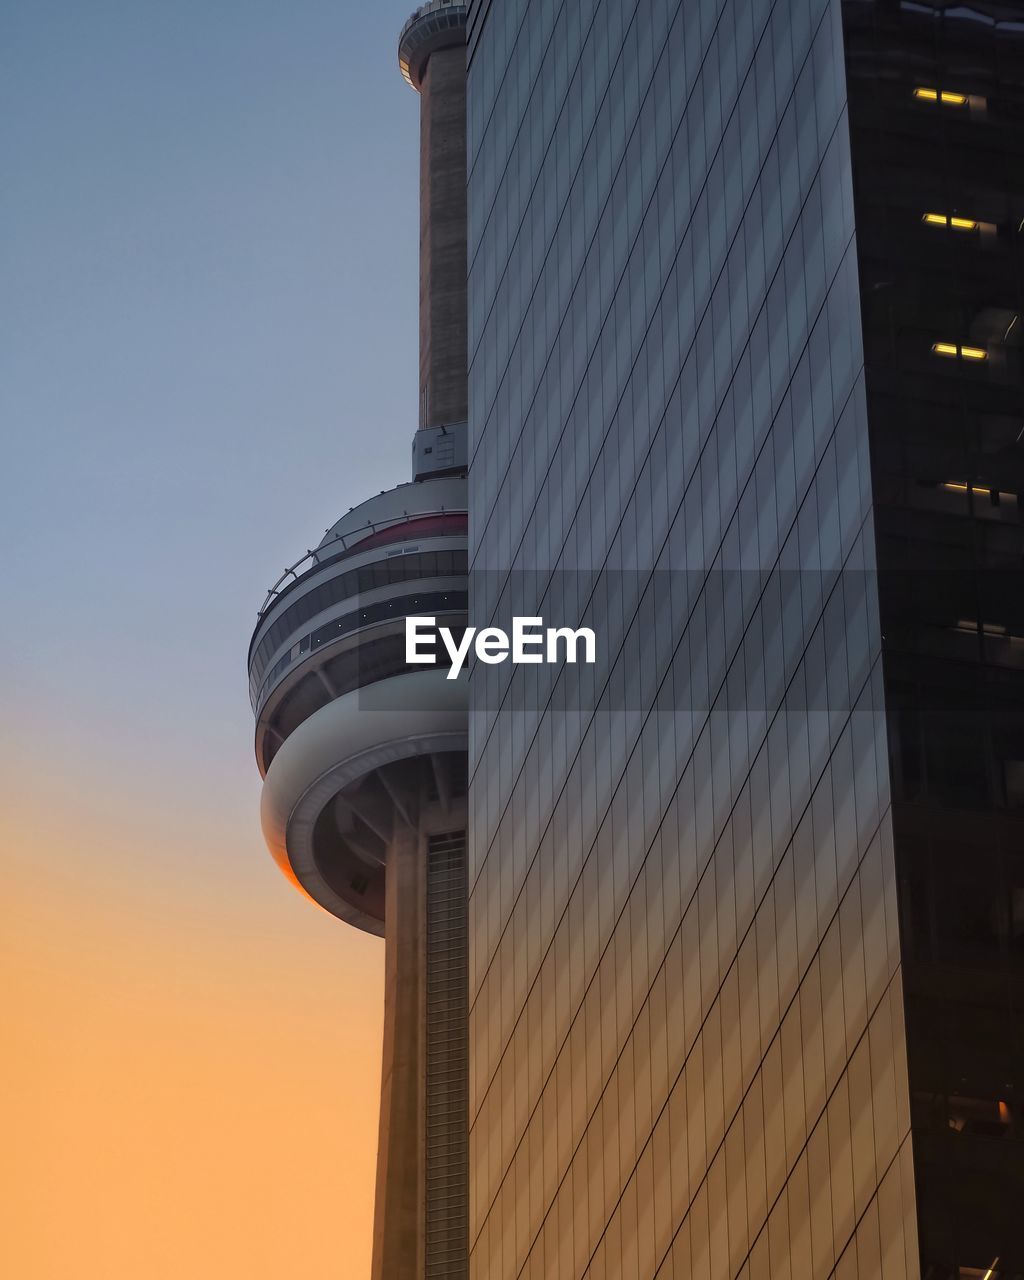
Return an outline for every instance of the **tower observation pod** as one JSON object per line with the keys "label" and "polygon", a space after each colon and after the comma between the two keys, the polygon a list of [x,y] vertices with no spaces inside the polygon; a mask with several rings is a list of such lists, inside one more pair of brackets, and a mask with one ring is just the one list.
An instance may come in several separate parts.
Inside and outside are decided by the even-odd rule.
{"label": "tower observation pod", "polygon": [[468,723],[466,677],[449,681],[446,668],[406,665],[405,619],[429,615],[458,634],[466,626],[468,602],[467,502],[465,5],[433,0],[415,12],[400,35],[399,61],[404,77],[421,94],[420,357],[419,427],[413,441],[413,479],[355,506],[272,587],[259,613],[248,656],[250,696],[256,720],[255,752],[263,780],[261,815],[266,844],[286,876],[305,894],[340,920],[385,939],[385,1017],[372,1276],[376,1280],[457,1279],[468,1275],[468,1129],[466,808]]}

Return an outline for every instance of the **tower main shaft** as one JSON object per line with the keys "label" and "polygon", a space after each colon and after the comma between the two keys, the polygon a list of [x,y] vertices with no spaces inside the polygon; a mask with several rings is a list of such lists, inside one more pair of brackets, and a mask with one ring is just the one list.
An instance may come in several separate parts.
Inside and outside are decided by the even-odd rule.
{"label": "tower main shaft", "polygon": [[445,427],[468,421],[467,342],[467,221],[466,184],[465,43],[438,49],[430,55],[421,80],[420,242],[420,428]]}

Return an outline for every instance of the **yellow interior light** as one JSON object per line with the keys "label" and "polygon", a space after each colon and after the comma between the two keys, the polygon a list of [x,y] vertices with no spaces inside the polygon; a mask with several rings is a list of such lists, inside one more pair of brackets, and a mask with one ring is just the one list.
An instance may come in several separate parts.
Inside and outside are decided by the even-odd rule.
{"label": "yellow interior light", "polygon": [[962,231],[972,231],[978,229],[980,224],[975,220],[954,216],[949,216],[939,213],[927,212],[922,217],[923,222],[929,225],[947,227]]}
{"label": "yellow interior light", "polygon": [[[991,499],[997,491],[986,485],[970,484],[959,482],[943,482],[940,487],[949,492],[963,494],[970,492]],[[1001,498],[1010,501],[1016,501],[1016,494],[1005,491],[998,491]]]}
{"label": "yellow interior light", "polygon": [[946,342],[937,342],[932,345],[933,354],[949,358],[954,358],[958,356],[966,360],[974,362],[980,362],[988,359],[988,353],[986,349]]}
{"label": "yellow interior light", "polygon": [[956,106],[962,106],[968,103],[968,95],[958,92],[944,90],[940,91],[934,88],[920,86],[913,89],[914,98],[924,101],[933,102],[940,102],[945,105]]}

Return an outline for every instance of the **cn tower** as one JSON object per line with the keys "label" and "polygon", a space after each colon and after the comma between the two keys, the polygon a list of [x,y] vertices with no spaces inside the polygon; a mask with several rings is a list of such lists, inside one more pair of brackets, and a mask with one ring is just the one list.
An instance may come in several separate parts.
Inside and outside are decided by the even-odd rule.
{"label": "cn tower", "polygon": [[467,603],[466,5],[432,0],[415,11],[400,34],[399,61],[403,76],[421,94],[419,427],[412,443],[413,478],[354,507],[274,585],[260,611],[248,655],[256,756],[263,779],[261,814],[266,843],[289,880],[338,919],[385,939],[385,1015],[372,1274],[374,1280],[456,1279],[468,1274],[467,1110],[468,1106],[466,844],[467,702],[465,681],[449,681],[443,668],[406,668],[405,617],[430,614],[455,631],[466,625]]}

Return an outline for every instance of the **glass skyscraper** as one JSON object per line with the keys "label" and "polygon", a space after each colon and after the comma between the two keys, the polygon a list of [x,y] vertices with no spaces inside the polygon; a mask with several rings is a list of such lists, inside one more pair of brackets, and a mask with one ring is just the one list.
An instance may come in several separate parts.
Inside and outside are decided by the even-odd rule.
{"label": "glass skyscraper", "polygon": [[1000,1277],[1024,1273],[1024,1029],[1024,598],[1021,593],[1021,308],[1024,202],[1024,9],[985,0],[478,0],[468,10],[470,509],[471,622],[528,614],[598,632],[596,668],[474,667],[470,684],[470,1276],[483,1277]]}

